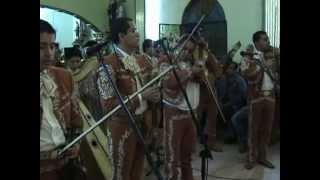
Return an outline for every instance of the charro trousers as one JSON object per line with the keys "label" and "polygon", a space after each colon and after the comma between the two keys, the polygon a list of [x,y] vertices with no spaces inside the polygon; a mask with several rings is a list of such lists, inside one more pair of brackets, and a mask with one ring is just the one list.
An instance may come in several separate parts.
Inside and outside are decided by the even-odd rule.
{"label": "charro trousers", "polygon": [[191,116],[188,111],[182,111],[176,108],[172,107],[164,106],[164,131],[165,161],[165,169],[166,175],[168,180],[177,180],[179,176],[179,170],[181,170],[181,179],[186,180],[193,180],[191,161],[192,159],[192,154],[195,150],[196,140],[196,129],[193,123]]}
{"label": "charro trousers", "polygon": [[267,151],[270,139],[271,134],[275,108],[275,101],[273,97],[260,97],[251,101],[250,105],[249,114],[249,136],[248,141],[249,151],[248,158],[249,162],[255,162],[258,160],[267,160]]}

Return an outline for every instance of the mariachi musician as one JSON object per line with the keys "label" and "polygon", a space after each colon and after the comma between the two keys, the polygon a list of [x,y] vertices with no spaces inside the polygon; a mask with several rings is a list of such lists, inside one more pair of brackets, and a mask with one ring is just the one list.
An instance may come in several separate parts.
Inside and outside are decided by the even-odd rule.
{"label": "mariachi musician", "polygon": [[[60,157],[58,157],[58,152],[62,146],[66,144],[82,131],[82,122],[78,106],[77,99],[75,95],[73,80],[71,74],[67,71],[61,68],[53,67],[55,47],[55,41],[56,33],[52,26],[47,21],[40,20],[40,180],[71,180],[75,179],[82,180],[84,178],[81,168],[77,168],[75,161],[79,158],[80,144],[75,145],[67,151]],[[76,169],[81,171],[74,171]]]}
{"label": "mariachi musician", "polygon": [[269,144],[275,108],[275,94],[280,92],[279,76],[280,68],[280,50],[269,46],[269,39],[265,31],[259,31],[253,34],[253,44],[248,46],[246,52],[243,52],[244,60],[241,65],[242,72],[248,81],[249,115],[249,126],[248,128],[249,132],[248,143],[249,149],[248,160],[245,166],[248,169],[252,169],[257,162],[269,168],[274,168],[274,166],[271,162],[267,160],[267,149]]}
{"label": "mariachi musician", "polygon": [[[193,180],[191,161],[191,156],[195,149],[194,148],[196,144],[196,128],[191,116],[185,99],[179,86],[178,81],[172,72],[166,75],[162,80],[163,94],[163,122],[165,158],[165,174],[167,179],[176,180],[178,179],[179,170],[177,169],[181,168],[181,179],[188,180]],[[180,68],[176,71],[181,83],[187,94],[193,110],[197,108],[199,104],[199,92],[200,94],[199,84],[196,80],[196,76],[201,73],[201,68],[193,63],[192,54],[190,50],[194,47],[195,42],[188,41],[182,52],[181,60],[175,62]],[[161,72],[168,68],[171,63],[167,57],[162,59],[160,62],[160,72]],[[181,38],[183,42],[186,38]]]}
{"label": "mariachi musician", "polygon": [[[200,81],[200,102],[198,110],[199,119],[202,120],[205,118],[207,119],[206,130],[208,138],[207,140],[208,148],[216,152],[223,152],[222,146],[217,140],[217,122],[218,110],[217,97],[216,95],[217,93],[214,87],[215,81],[222,77],[223,73],[223,65],[219,63],[219,62],[215,56],[210,50],[207,43],[202,36],[201,36],[199,32],[195,39],[196,45],[194,49],[192,49],[193,58],[196,64],[201,64],[204,69],[202,70],[206,71],[206,76],[202,76],[202,79],[207,78],[207,80]],[[206,113],[206,117],[204,116]]]}
{"label": "mariachi musician", "polygon": [[90,47],[93,47],[97,45],[97,41],[90,40],[85,44],[83,48],[86,49],[86,57],[81,65],[78,69],[78,70],[73,72],[73,76],[74,80],[77,84],[80,97],[80,98],[84,103],[88,109],[92,114],[94,119],[97,120],[101,118],[103,116],[100,102],[98,89],[97,86],[97,72],[99,65],[99,63],[97,55],[98,51],[90,51]]}
{"label": "mariachi musician", "polygon": [[[112,26],[111,32],[112,40],[116,45],[113,46],[115,50],[114,53],[104,57],[102,62],[106,65],[111,75],[113,81],[119,90],[120,93],[124,98],[132,94],[142,87],[142,85],[147,81],[148,73],[152,71],[152,67],[147,63],[143,56],[136,54],[136,50],[139,44],[139,37],[132,19],[128,18],[117,18]],[[142,146],[139,142],[137,137],[130,125],[128,116],[123,109],[113,115],[107,125],[107,134],[109,145],[109,151],[113,168],[113,179],[132,180],[140,180],[142,176],[144,161],[144,151]],[[151,117],[148,115],[148,101],[159,101],[158,89],[149,88],[137,97],[127,103],[129,110],[134,114],[134,118],[142,129],[145,117]],[[115,93],[112,88],[104,68],[101,65],[98,71],[98,79],[97,81],[100,97],[102,107],[105,112],[109,111],[119,104]]]}

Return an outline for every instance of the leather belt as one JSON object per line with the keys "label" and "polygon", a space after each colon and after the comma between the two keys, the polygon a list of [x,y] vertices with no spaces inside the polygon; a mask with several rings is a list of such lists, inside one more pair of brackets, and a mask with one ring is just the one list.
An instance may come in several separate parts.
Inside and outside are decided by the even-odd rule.
{"label": "leather belt", "polygon": [[57,158],[58,151],[56,150],[52,150],[54,151],[48,151],[40,152],[40,160],[47,160],[52,159],[50,160],[55,159]]}
{"label": "leather belt", "polygon": [[267,91],[262,91],[261,90],[260,95],[265,96],[272,96],[273,95],[273,91],[269,90]]}
{"label": "leather belt", "polygon": [[61,145],[52,150],[40,152],[40,160],[54,160],[58,159],[58,151],[62,149],[63,146],[64,148],[64,145]]}

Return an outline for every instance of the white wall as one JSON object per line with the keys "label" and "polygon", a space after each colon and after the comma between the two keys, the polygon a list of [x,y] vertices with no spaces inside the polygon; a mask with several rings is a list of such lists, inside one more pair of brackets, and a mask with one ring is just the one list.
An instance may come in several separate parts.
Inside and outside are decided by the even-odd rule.
{"label": "white wall", "polygon": [[77,19],[70,15],[65,13],[58,12],[58,11],[46,8],[40,8],[40,18],[47,21],[53,26],[57,33],[56,42],[60,43],[60,48],[68,47],[72,46],[72,44],[75,39],[75,31],[74,31],[76,26],[75,22]]}
{"label": "white wall", "polygon": [[[40,4],[48,6],[65,10],[71,12],[84,18],[89,22],[97,27],[100,31],[104,32],[109,29],[109,25],[107,19],[107,9],[109,2],[109,0],[40,0]],[[129,1],[134,1],[132,0],[126,0]]]}
{"label": "white wall", "polygon": [[[219,0],[220,3],[224,9],[227,21],[228,29],[228,48],[230,49],[231,46],[238,41],[241,41],[242,45],[241,49],[245,48],[246,45],[251,42],[252,34],[257,31],[263,29],[263,17],[264,0]],[[239,61],[240,57],[239,52],[234,59],[235,61]]]}
{"label": "white wall", "polygon": [[173,24],[181,24],[182,17],[185,6],[186,7],[190,0],[160,0],[160,23]]}
{"label": "white wall", "polygon": [[171,24],[181,24],[181,20],[184,9],[189,1],[190,0],[145,0],[145,33],[146,37],[145,38],[156,40],[159,38],[159,25],[160,23]]}
{"label": "white wall", "polygon": [[[243,46],[241,47],[243,48],[251,41],[251,37],[254,32],[263,28],[263,8],[264,0],[218,0],[224,9],[227,21],[228,31],[228,50],[236,42],[240,40]],[[182,16],[184,9],[190,0],[160,0],[160,12],[159,23],[176,24],[180,24],[181,22]],[[240,56],[236,55],[236,60]],[[153,0],[145,0],[148,1],[155,1]]]}

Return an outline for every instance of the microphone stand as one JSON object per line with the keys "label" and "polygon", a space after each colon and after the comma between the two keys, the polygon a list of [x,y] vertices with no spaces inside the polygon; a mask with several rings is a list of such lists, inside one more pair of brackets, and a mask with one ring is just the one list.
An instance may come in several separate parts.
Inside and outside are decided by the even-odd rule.
{"label": "microphone stand", "polygon": [[[177,81],[179,87],[182,92],[187,104],[194,123],[196,127],[198,136],[200,137],[200,142],[203,146],[204,149],[200,152],[201,162],[201,174],[202,180],[203,180],[207,179],[208,169],[208,159],[213,159],[213,157],[208,147],[207,143],[207,139],[204,133],[204,131],[202,132],[201,133],[200,128],[196,117],[191,106],[189,99],[186,92],[183,88],[180,78],[178,76],[175,68],[172,69],[172,70],[175,77]],[[183,48],[190,39],[206,16],[207,15],[202,15],[200,19],[196,25],[192,30],[192,32],[188,35],[187,39],[183,42],[182,47],[177,56],[176,61],[180,56]],[[168,51],[166,47],[162,41],[162,47],[163,45],[164,52],[168,57],[170,64],[173,65],[173,61],[168,53]]]}

